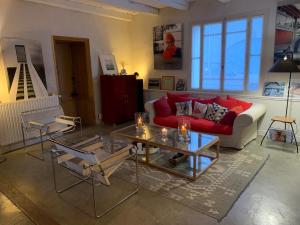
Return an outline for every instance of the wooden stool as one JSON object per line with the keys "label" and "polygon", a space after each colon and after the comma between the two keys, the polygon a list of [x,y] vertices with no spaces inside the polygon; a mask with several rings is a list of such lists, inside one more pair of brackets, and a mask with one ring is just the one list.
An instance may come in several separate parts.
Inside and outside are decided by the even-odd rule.
{"label": "wooden stool", "polygon": [[268,132],[272,126],[274,122],[280,122],[285,124],[285,131],[286,129],[286,125],[288,124],[290,125],[292,129],[293,137],[292,142],[294,138],[297,149],[297,154],[298,152],[298,145],[294,130],[293,125],[293,123],[296,124],[296,119],[291,117],[279,116],[275,116],[271,118],[272,122],[271,123],[262,140],[260,145],[262,145],[263,142]]}

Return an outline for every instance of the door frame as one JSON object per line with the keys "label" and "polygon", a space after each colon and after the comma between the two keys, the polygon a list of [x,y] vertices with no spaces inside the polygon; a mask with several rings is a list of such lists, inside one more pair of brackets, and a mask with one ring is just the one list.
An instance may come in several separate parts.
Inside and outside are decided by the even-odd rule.
{"label": "door frame", "polygon": [[55,47],[56,43],[60,42],[61,43],[71,43],[69,44],[76,43],[82,43],[84,44],[85,52],[86,52],[85,57],[88,82],[88,94],[92,101],[92,107],[94,112],[94,116],[93,120],[95,125],[96,123],[95,98],[92,73],[91,64],[90,43],[88,38],[75,37],[65,36],[59,36],[53,35],[52,38],[52,45],[54,62],[55,70],[55,77],[58,90],[59,94],[61,91],[61,89],[58,76],[57,61],[56,62]]}

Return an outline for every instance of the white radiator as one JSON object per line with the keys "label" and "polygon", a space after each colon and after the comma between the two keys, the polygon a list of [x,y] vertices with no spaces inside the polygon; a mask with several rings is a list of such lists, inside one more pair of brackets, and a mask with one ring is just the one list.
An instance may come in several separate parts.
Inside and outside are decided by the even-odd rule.
{"label": "white radiator", "polygon": [[58,96],[47,96],[49,97],[38,98],[7,103],[0,103],[0,146],[3,146],[11,144],[22,141],[21,120],[20,113],[24,111],[32,110],[55,106],[59,105],[59,101]]}

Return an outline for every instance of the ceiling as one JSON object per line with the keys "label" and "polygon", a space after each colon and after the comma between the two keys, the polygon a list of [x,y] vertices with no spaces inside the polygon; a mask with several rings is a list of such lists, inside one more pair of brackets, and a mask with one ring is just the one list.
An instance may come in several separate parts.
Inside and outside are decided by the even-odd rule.
{"label": "ceiling", "polygon": [[[58,7],[71,10],[83,12],[91,14],[108,17],[121,20],[131,21],[132,16],[140,13],[144,13],[152,15],[159,15],[160,9],[168,7],[173,8],[179,10],[188,10],[189,6],[189,3],[197,0],[23,0],[26,1],[36,3],[50,5],[48,6]],[[214,0],[225,3],[232,0]]]}

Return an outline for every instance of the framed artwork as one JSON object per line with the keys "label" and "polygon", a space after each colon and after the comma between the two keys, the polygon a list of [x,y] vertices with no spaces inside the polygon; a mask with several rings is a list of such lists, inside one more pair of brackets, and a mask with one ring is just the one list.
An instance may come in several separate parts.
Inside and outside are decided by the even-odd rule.
{"label": "framed artwork", "polygon": [[154,63],[154,69],[159,70],[182,70],[182,24],[169,24],[165,25],[157,26],[153,28],[153,41]]}
{"label": "framed artwork", "polygon": [[291,96],[296,97],[298,97],[299,99],[300,95],[300,80],[295,80],[291,82],[290,92]]}
{"label": "framed artwork", "polygon": [[6,76],[8,88],[8,94],[10,102],[25,100],[43,97],[48,96],[46,79],[46,75],[44,66],[43,57],[42,47],[39,41],[32,40],[28,39],[16,38],[2,38],[1,41],[1,48],[3,57],[5,72],[2,76]]}
{"label": "framed artwork", "polygon": [[264,84],[263,92],[263,96],[284,97],[285,86],[285,82],[280,82],[282,81],[276,82],[266,81]]}
{"label": "framed artwork", "polygon": [[178,80],[177,78],[176,87],[176,91],[185,91],[186,89],[186,83],[185,79],[183,79],[179,78]]}
{"label": "framed artwork", "polygon": [[162,76],[162,80],[161,89],[164,90],[174,90],[175,82],[175,77],[173,76]]}
{"label": "framed artwork", "polygon": [[280,4],[277,8],[276,19],[275,40],[274,61],[275,63],[278,59],[282,59],[286,55],[294,59],[299,66],[300,64],[300,16],[299,18],[300,13],[299,4]]}
{"label": "framed artwork", "polygon": [[284,130],[272,128],[269,131],[268,137],[273,141],[277,141],[287,143],[292,143],[293,141],[293,136],[292,131],[288,130]]}
{"label": "framed artwork", "polygon": [[157,90],[161,89],[161,79],[159,78],[150,78],[148,81],[148,89],[159,89]]}
{"label": "framed artwork", "polygon": [[114,55],[110,54],[102,54],[100,55],[100,59],[102,70],[104,75],[117,75],[118,73],[117,65],[115,59]]}

